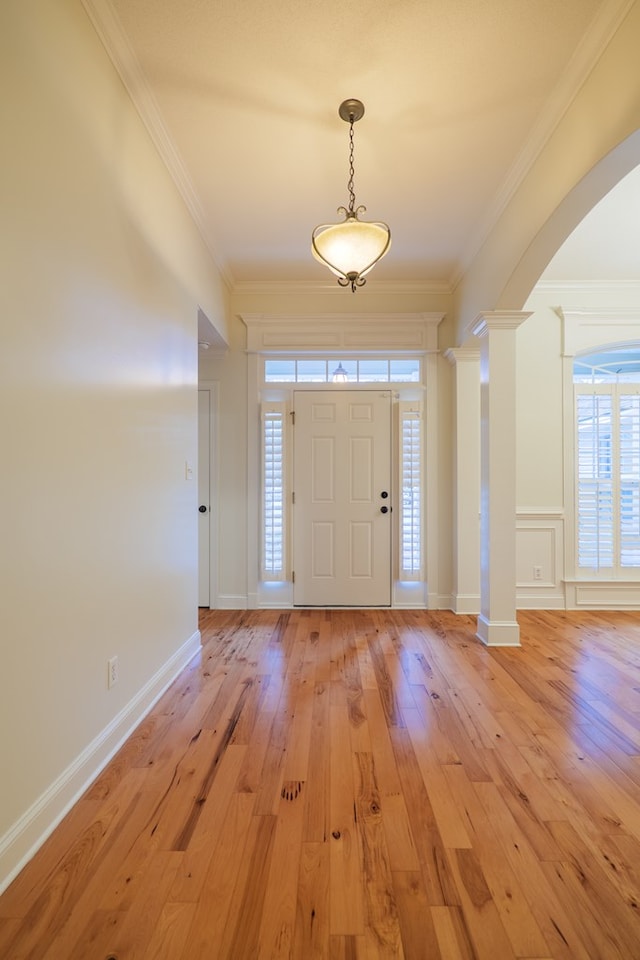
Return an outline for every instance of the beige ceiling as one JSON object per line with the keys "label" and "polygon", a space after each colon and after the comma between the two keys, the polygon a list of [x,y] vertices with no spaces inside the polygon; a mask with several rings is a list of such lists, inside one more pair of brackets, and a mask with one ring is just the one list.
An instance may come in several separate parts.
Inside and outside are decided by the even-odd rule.
{"label": "beige ceiling", "polygon": [[[628,3],[624,0],[227,0],[83,0],[195,216],[217,262],[229,281],[326,281],[329,273],[310,256],[310,233],[316,224],[336,219],[336,207],[347,202],[348,127],[337,115],[338,104],[349,96],[364,101],[367,114],[355,127],[356,201],[367,206],[367,218],[387,220],[392,230],[392,250],[375,270],[378,280],[454,284],[604,47]],[[578,269],[568,252],[562,271]]]}

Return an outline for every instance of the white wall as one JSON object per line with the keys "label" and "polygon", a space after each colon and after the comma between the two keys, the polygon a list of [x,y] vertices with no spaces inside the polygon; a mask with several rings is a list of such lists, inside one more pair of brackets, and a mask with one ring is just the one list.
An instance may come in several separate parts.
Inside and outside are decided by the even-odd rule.
{"label": "white wall", "polygon": [[[185,480],[185,461],[195,462],[197,450],[197,311],[199,304],[225,335],[225,293],[200,238],[78,0],[5,0],[0,11],[0,66],[2,86],[2,255],[0,259],[0,426],[3,458],[0,507],[0,632],[3,654],[0,675],[0,885],[8,878],[180,666],[197,648],[196,485]],[[120,683],[107,690],[107,659],[119,656]]]}
{"label": "white wall", "polygon": [[517,333],[516,388],[517,440],[516,457],[516,500],[518,508],[555,509],[562,506],[563,493],[562,366],[562,337],[561,320],[555,311],[547,307],[535,312],[522,324]]}

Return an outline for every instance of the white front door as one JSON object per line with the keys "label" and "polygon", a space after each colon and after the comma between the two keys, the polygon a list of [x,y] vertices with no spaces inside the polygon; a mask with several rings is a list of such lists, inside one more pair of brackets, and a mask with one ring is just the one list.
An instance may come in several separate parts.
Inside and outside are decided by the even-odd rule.
{"label": "white front door", "polygon": [[293,547],[294,587],[294,604],[309,606],[389,606],[391,602],[391,391],[334,391],[318,392],[295,391]]}

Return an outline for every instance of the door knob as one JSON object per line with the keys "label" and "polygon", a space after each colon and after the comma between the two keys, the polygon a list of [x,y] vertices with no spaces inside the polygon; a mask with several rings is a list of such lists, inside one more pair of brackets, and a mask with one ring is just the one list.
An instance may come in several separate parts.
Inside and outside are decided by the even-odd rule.
{"label": "door knob", "polygon": [[380,512],[384,514],[386,514],[388,511],[388,507],[385,505],[384,505],[380,508]]}
{"label": "door knob", "polygon": [[386,491],[382,491],[380,495],[382,497],[380,498],[386,499],[388,496],[388,492]]}
{"label": "door knob", "polygon": [[201,513],[205,513],[207,512],[207,508],[206,505],[200,505],[199,508],[199,512]]}

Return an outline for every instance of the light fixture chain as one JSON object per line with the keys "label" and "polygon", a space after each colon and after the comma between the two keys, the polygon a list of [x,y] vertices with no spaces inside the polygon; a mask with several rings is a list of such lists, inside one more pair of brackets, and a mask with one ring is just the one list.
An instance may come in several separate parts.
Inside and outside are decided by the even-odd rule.
{"label": "light fixture chain", "polygon": [[349,162],[349,174],[348,189],[350,198],[349,203],[349,212],[353,214],[355,206],[354,177],[354,123],[351,119],[350,124],[349,141],[350,139]]}

